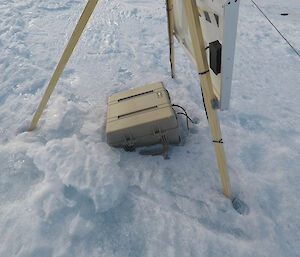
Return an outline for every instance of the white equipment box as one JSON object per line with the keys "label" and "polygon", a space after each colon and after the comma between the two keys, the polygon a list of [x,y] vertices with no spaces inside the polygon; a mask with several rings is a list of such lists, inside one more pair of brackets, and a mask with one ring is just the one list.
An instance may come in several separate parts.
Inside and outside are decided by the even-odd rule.
{"label": "white equipment box", "polygon": [[181,141],[178,132],[178,126],[177,117],[172,107],[169,95],[161,82],[156,83],[116,93],[111,95],[108,100],[107,119],[106,130],[107,142],[110,146],[121,147],[128,151],[133,151],[135,147],[151,145],[160,143],[167,148],[168,144],[177,144]]}

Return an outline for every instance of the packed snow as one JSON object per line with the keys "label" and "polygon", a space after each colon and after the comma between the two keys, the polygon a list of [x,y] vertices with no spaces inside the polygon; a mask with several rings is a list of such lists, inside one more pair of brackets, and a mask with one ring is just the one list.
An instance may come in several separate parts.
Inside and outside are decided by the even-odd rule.
{"label": "packed snow", "polygon": [[[235,211],[230,200],[223,196],[196,70],[180,46],[176,42],[176,79],[170,79],[168,38],[164,0],[100,0],[92,17],[43,114],[36,130],[32,132],[26,131],[52,73],[85,4],[85,0],[1,0],[0,5],[0,231],[0,257],[60,257],[75,256],[90,257],[195,256],[227,257],[300,256],[300,100],[300,59],[249,0],[241,0],[230,110],[220,113],[221,124],[233,194],[247,204],[250,212],[242,215]],[[180,121],[182,145],[171,147],[168,161],[160,157],[144,156],[109,147],[105,137],[106,107],[108,94],[162,80],[170,92],[172,101],[185,107],[189,115],[197,122],[188,133],[183,117]],[[296,49],[300,52],[300,0],[255,0]],[[285,11],[289,16],[280,16]]]}

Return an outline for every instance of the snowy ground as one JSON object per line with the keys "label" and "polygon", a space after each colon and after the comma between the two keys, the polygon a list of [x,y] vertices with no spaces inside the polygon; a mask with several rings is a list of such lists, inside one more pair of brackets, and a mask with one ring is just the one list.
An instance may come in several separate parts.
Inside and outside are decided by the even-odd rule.
{"label": "snowy ground", "polygon": [[[203,107],[196,71],[180,47],[176,44],[177,78],[173,81],[169,75],[168,44],[164,0],[100,0],[98,5],[42,117],[37,130],[31,133],[25,132],[60,55],[84,5],[85,0],[1,0],[0,5],[0,236],[0,257],[99,256],[104,257],[179,256],[250,256],[300,256],[300,169],[300,60],[249,0],[241,2],[232,96],[231,110],[220,113],[233,193],[248,204],[250,211],[248,215],[240,215],[233,209],[230,201],[223,196],[213,149]],[[105,118],[107,97],[110,93],[160,80],[164,81],[175,103],[185,106],[191,117],[199,121],[187,134],[182,120],[183,145],[170,149],[170,160],[165,161],[160,157],[148,157],[108,147],[105,142]],[[296,48],[300,52],[300,0],[255,0]],[[280,16],[280,12],[289,12],[290,16]]]}

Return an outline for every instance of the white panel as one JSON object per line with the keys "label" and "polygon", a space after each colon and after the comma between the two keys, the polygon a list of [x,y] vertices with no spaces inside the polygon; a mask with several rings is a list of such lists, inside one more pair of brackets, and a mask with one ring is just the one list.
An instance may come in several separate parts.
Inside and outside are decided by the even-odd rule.
{"label": "white panel", "polygon": [[[233,67],[235,46],[239,4],[239,0],[196,0],[198,8],[200,22],[202,29],[205,45],[208,46],[210,42],[218,40],[222,45],[222,56],[221,73],[217,75],[211,70],[210,74],[214,92],[219,101],[220,105],[219,106],[221,110],[225,110],[229,108],[231,89]],[[183,0],[174,0],[174,23],[175,35],[178,40],[186,51],[191,60],[195,63],[195,61],[190,34],[186,17],[185,18],[182,2]],[[209,62],[209,49],[207,52],[207,57]]]}
{"label": "white panel", "polygon": [[[223,31],[224,9],[222,6],[216,6],[218,7],[216,11],[207,5],[211,0],[201,0],[197,1],[199,14],[200,14],[200,24],[201,24],[204,41],[205,46],[209,46],[209,43],[218,40],[222,44],[223,35]],[[210,74],[214,92],[220,103],[221,93],[221,79],[222,73],[217,75],[211,70]],[[208,61],[209,63],[209,50],[206,51]],[[216,16],[219,18],[217,23]],[[219,10],[223,10],[222,14]]]}
{"label": "white panel", "polygon": [[223,35],[222,59],[222,76],[221,87],[220,110],[226,110],[229,108],[230,100],[232,79],[234,59],[236,39],[238,18],[239,8],[239,0],[235,1],[227,1],[225,8],[225,19]]}
{"label": "white panel", "polygon": [[[234,57],[237,25],[238,20],[239,0],[197,0],[197,4],[199,9],[199,13],[201,14],[200,21],[203,33],[205,45],[208,46],[210,42],[217,40],[222,44],[222,56],[221,73],[217,75],[212,71],[210,73],[214,92],[219,101],[219,106],[221,110],[227,110],[229,107],[231,91],[232,78]],[[209,61],[209,51],[207,51],[207,57]],[[209,15],[210,21],[207,20],[207,15]],[[216,15],[218,18],[218,25],[217,22]]]}
{"label": "white panel", "polygon": [[223,8],[227,1],[228,0],[197,0],[197,5],[202,7],[203,8],[208,11],[213,12],[219,15],[223,16],[224,12],[224,8]]}
{"label": "white panel", "polygon": [[187,18],[186,20],[185,15],[183,7],[182,0],[174,0],[173,4],[174,16],[174,25],[175,35],[177,39],[181,44],[187,52],[188,55],[192,60],[194,63],[194,55],[193,50],[192,43],[188,26]]}

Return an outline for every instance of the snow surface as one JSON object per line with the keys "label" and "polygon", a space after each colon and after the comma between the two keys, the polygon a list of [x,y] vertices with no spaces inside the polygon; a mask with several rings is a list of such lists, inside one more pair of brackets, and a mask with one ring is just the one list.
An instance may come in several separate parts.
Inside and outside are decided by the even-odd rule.
{"label": "snow surface", "polygon": [[[150,256],[244,256],[300,256],[300,205],[299,201],[300,183],[300,60],[249,0],[241,1],[233,81],[231,109],[220,114],[230,175],[234,194],[248,204],[250,211],[248,215],[240,215],[233,209],[230,201],[223,196],[208,125],[206,120],[196,71],[178,44],[176,44],[176,80],[171,80],[170,75],[165,7],[163,0],[101,0],[98,5],[42,117],[37,130],[31,133],[25,132],[61,53],[85,4],[85,0],[1,0],[0,5],[0,241],[0,257],[99,256],[103,257]],[[183,145],[171,148],[169,161],[159,157],[143,156],[108,147],[105,141],[105,121],[107,96],[111,93],[153,82],[163,80],[174,102],[186,107],[190,116],[198,121],[188,134],[181,120]],[[300,52],[300,0],[255,0],[296,48]],[[289,12],[290,16],[280,16],[280,12]]]}

